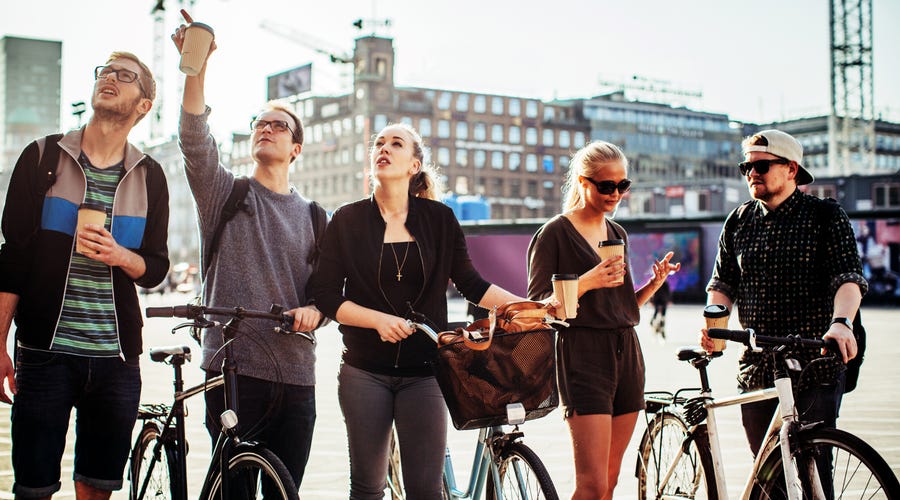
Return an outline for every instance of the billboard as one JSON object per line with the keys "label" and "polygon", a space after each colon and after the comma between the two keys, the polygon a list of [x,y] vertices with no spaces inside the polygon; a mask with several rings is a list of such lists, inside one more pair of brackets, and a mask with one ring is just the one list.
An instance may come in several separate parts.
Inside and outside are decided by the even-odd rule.
{"label": "billboard", "polygon": [[311,91],[311,63],[294,68],[284,72],[269,76],[267,80],[268,89],[267,94],[267,100],[280,99]]}

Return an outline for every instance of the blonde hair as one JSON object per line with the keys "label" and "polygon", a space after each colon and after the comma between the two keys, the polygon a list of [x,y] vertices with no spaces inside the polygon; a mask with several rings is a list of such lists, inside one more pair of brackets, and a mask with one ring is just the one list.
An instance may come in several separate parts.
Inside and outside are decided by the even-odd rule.
{"label": "blonde hair", "polygon": [[626,170],[628,166],[628,160],[620,148],[614,144],[598,140],[589,143],[577,151],[572,157],[563,190],[563,210],[567,211],[579,208],[583,203],[583,196],[580,187],[579,177],[594,177],[605,164],[613,162],[622,162]]}
{"label": "blonde hair", "polygon": [[[427,149],[423,145],[423,141],[420,134],[410,125],[403,123],[390,123],[383,128],[381,132],[390,127],[398,127],[410,134],[412,138],[413,156],[420,161],[420,171],[415,174],[410,178],[409,187],[409,192],[412,196],[439,201],[443,190],[443,186],[440,180],[438,169],[431,164],[426,162]],[[374,159],[376,155],[374,139],[370,148],[370,158]],[[374,176],[371,177],[372,182],[376,182]]]}

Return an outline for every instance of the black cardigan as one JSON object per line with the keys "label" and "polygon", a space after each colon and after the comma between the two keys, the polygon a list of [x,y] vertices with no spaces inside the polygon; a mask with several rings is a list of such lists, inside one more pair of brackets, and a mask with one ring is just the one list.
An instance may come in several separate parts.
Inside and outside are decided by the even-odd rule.
{"label": "black cardigan", "polygon": [[[373,196],[344,206],[335,211],[323,238],[318,266],[311,279],[309,288],[316,305],[328,317],[334,319],[340,306],[349,299],[360,306],[394,314],[379,286],[378,267],[386,226]],[[424,285],[418,297],[412,305],[414,310],[425,315],[443,331],[447,326],[447,286],[450,279],[467,300],[478,304],[490,285],[475,269],[468,254],[465,237],[451,209],[442,203],[425,199],[410,197],[406,226],[418,245],[422,258]],[[350,365],[378,373],[399,376],[430,375],[427,363],[435,356],[435,343],[420,331],[403,341],[395,344],[382,342],[375,330],[345,325],[340,325],[345,347],[343,358]]]}

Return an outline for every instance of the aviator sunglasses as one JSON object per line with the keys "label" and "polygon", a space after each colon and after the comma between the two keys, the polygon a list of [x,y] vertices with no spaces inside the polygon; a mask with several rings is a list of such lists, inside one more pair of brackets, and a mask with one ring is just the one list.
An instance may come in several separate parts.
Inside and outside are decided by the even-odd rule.
{"label": "aviator sunglasses", "polygon": [[631,179],[625,179],[617,183],[611,180],[597,181],[589,177],[583,177],[593,184],[597,189],[600,194],[607,195],[612,195],[618,188],[619,194],[624,194],[629,190],[632,183]]}
{"label": "aviator sunglasses", "polygon": [[737,165],[742,175],[746,176],[749,175],[751,170],[755,170],[758,174],[763,175],[769,172],[771,164],[789,164],[791,161],[783,158],[778,158],[774,159],[763,159],[750,162],[742,162]]}

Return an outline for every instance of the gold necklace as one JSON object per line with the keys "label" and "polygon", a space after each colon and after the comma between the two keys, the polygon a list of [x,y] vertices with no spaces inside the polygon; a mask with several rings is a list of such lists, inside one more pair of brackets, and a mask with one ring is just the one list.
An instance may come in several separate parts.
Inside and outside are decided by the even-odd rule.
{"label": "gold necklace", "polygon": [[403,258],[402,262],[399,261],[396,253],[394,249],[394,244],[390,243],[388,244],[392,252],[397,268],[397,272],[396,276],[398,282],[401,281],[402,275],[401,271],[407,261],[410,242],[411,241],[407,241],[406,247]]}

